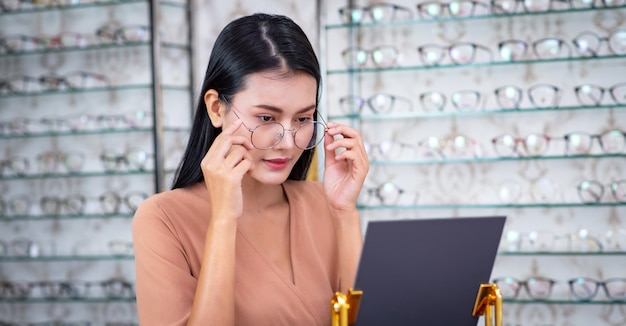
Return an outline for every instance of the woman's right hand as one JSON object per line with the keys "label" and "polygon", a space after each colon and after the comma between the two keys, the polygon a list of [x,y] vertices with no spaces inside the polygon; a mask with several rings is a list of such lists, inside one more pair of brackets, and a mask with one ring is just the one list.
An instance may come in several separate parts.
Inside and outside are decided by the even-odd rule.
{"label": "woman's right hand", "polygon": [[212,209],[212,219],[233,218],[239,218],[243,212],[242,185],[243,176],[253,167],[251,157],[248,151],[253,148],[249,137],[235,134],[242,125],[242,121],[237,119],[234,123],[223,130],[221,134],[217,136],[209,150],[201,162],[201,168],[203,173],[205,185],[208,191]]}

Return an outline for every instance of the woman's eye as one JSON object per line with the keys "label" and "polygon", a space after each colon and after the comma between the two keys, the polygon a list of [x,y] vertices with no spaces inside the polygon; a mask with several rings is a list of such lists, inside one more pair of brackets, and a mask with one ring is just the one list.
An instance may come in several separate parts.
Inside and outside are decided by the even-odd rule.
{"label": "woman's eye", "polygon": [[264,123],[273,121],[273,117],[269,116],[258,116],[259,119],[263,122],[264,122]]}
{"label": "woman's eye", "polygon": [[311,117],[301,117],[296,119],[296,121],[299,123],[305,123],[313,120],[313,118]]}

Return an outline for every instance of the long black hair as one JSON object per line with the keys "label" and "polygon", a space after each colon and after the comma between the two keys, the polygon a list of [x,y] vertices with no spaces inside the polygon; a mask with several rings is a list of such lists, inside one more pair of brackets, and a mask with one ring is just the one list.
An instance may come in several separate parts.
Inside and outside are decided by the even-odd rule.
{"label": "long black hair", "polygon": [[[187,187],[203,180],[200,164],[216,137],[221,133],[222,129],[214,127],[209,118],[203,95],[212,88],[217,91],[221,101],[230,102],[236,93],[243,89],[246,77],[253,73],[268,71],[301,71],[313,76],[317,82],[316,106],[319,102],[321,78],[319,63],[312,46],[303,30],[292,20],[285,16],[258,13],[236,19],[227,25],[218,36],[212,50],[202,86],[188,143],[184,155],[176,172],[172,189]],[[314,149],[305,150],[294,166],[288,178],[292,180],[304,180],[313,159]]]}

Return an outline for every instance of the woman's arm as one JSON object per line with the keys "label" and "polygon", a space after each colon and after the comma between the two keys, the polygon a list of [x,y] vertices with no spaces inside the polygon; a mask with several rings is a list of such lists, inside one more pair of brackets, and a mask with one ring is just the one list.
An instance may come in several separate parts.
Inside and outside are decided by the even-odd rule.
{"label": "woman's arm", "polygon": [[369,169],[369,162],[360,133],[354,129],[340,124],[328,123],[329,129],[325,138],[325,154],[324,187],[335,219],[339,249],[341,283],[340,290],[346,293],[354,284],[362,247],[362,237],[359,212],[356,207],[356,202]]}

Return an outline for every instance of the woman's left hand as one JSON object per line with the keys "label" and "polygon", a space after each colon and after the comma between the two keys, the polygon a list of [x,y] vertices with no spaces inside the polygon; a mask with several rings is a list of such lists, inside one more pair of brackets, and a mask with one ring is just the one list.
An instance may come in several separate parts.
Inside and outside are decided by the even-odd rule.
{"label": "woman's left hand", "polygon": [[361,135],[359,131],[344,125],[329,122],[326,137],[324,137],[325,157],[324,173],[323,184],[330,203],[333,208],[337,210],[354,210],[356,207],[356,202],[369,169],[369,160],[366,153]]}

